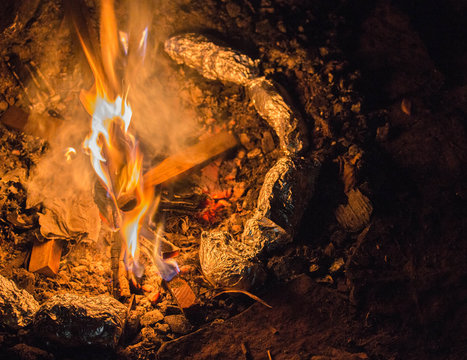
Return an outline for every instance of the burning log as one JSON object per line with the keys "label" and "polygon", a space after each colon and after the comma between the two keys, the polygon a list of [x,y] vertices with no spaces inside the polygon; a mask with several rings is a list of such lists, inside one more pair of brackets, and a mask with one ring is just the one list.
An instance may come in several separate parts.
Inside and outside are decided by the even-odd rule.
{"label": "burning log", "polygon": [[185,172],[224,152],[236,146],[237,142],[235,136],[226,132],[217,134],[194,145],[184,150],[179,153],[169,157],[156,166],[145,173],[144,178],[145,187],[152,187],[168,181]]}

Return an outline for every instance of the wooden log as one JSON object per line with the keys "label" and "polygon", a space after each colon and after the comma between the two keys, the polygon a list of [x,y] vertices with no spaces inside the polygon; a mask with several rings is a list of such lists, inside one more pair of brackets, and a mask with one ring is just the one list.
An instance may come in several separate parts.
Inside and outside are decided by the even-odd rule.
{"label": "wooden log", "polygon": [[58,273],[59,265],[62,249],[61,245],[59,240],[52,239],[44,242],[35,241],[33,247],[29,263],[29,272],[35,272],[40,273],[50,277],[54,276]]}
{"label": "wooden log", "polygon": [[187,310],[197,304],[196,296],[191,288],[186,281],[178,277],[168,282],[164,282],[166,286],[175,299],[177,303],[181,310],[185,312]]}
{"label": "wooden log", "polygon": [[236,146],[237,142],[235,135],[225,132],[215,135],[187,148],[179,153],[169,157],[164,160],[159,164],[144,174],[144,184],[146,188],[158,185],[174,178],[216,156]]}

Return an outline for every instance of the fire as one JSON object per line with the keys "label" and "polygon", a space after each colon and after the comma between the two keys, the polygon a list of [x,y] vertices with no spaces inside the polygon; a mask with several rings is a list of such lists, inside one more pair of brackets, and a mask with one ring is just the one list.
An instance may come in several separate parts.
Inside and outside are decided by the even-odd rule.
{"label": "fire", "polygon": [[[114,11],[113,0],[102,0],[101,9],[100,40],[101,55],[97,56],[79,33],[83,49],[95,79],[95,83],[92,89],[81,93],[80,98],[83,105],[92,118],[91,131],[84,143],[84,147],[90,157],[92,166],[99,179],[107,191],[116,212],[115,229],[120,231],[126,247],[125,259],[129,270],[137,273],[141,266],[139,257],[141,252],[140,239],[142,229],[147,239],[153,242],[153,260],[163,278],[170,281],[178,272],[178,266],[171,260],[166,262],[160,255],[159,235],[153,235],[150,230],[146,229],[148,216],[158,208],[153,187],[145,187],[143,173],[143,157],[135,137],[131,132],[132,110],[128,100],[128,95],[130,88],[129,77],[120,76],[116,69],[119,60],[123,57],[129,56],[130,38],[128,34],[118,30]],[[145,56],[148,32],[146,27],[138,41],[136,54],[140,57],[140,66]],[[120,211],[117,201],[123,197],[130,197],[136,200],[136,206],[130,211]],[[135,62],[133,61],[131,71],[135,71]]]}

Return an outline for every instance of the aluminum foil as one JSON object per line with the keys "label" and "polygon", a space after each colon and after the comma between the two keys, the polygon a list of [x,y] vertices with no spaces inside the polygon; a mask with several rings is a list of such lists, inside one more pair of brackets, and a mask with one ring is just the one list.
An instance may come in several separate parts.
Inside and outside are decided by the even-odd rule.
{"label": "aluminum foil", "polygon": [[186,65],[197,70],[208,79],[232,82],[245,86],[256,111],[269,125],[277,135],[283,155],[267,173],[257,201],[257,207],[252,218],[245,222],[244,231],[239,240],[235,240],[231,234],[224,232],[204,232],[201,237],[200,262],[204,274],[214,284],[225,287],[234,287],[246,289],[262,283],[265,278],[263,263],[267,262],[268,254],[283,247],[292,241],[294,232],[302,216],[313,189],[314,182],[319,170],[319,165],[308,163],[298,156],[308,148],[306,127],[299,113],[292,108],[286,92],[275,83],[259,75],[257,64],[247,56],[229,48],[218,46],[202,35],[186,34],[173,37],[165,42],[165,50],[177,63]]}
{"label": "aluminum foil", "polygon": [[319,165],[306,163],[302,158],[294,160],[290,157],[282,157],[266,174],[258,199],[257,207],[252,218],[245,222],[244,230],[239,241],[235,240],[231,234],[224,232],[203,232],[199,254],[201,267],[205,276],[215,285],[225,287],[233,287],[247,289],[261,284],[265,278],[264,264],[272,251],[279,250],[292,241],[294,232],[305,210],[306,205],[312,194],[314,183],[319,171]]}
{"label": "aluminum foil", "polygon": [[247,85],[247,89],[251,100],[256,110],[261,117],[268,122],[268,123],[275,132],[279,139],[281,148],[286,154],[295,154],[307,149],[307,133],[306,128],[298,112],[294,112],[284,99],[288,96],[280,94],[285,92],[274,82],[263,77],[259,77],[250,81]]}
{"label": "aluminum foil", "polygon": [[33,325],[34,331],[37,337],[59,345],[71,347],[86,346],[97,346],[109,348],[115,348],[122,334],[126,320],[126,307],[114,298],[107,295],[103,295],[92,297],[81,296],[73,294],[57,294],[49,299],[41,306],[34,319]]}
{"label": "aluminum foil", "polygon": [[235,240],[232,235],[226,232],[219,231],[215,232],[202,232],[199,254],[201,267],[205,276],[212,284],[223,287],[244,289],[248,289],[263,282],[265,278],[265,273],[261,265],[255,257],[256,253],[254,248]]}
{"label": "aluminum foil", "polygon": [[165,42],[165,50],[177,63],[186,65],[195,69],[208,79],[232,82],[241,85],[245,85],[250,80],[256,77],[259,72],[257,63],[248,56],[230,48],[216,45],[203,35],[190,33],[179,35],[171,38]]}

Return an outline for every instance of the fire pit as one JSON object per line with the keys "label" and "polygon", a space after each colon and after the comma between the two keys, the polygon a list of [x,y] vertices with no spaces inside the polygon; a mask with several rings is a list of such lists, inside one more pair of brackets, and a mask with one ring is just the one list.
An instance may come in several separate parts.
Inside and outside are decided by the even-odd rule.
{"label": "fire pit", "polygon": [[[292,279],[294,260],[287,256],[297,247],[292,242],[313,192],[322,162],[335,150],[336,140],[329,123],[331,90],[315,73],[309,57],[296,43],[296,54],[284,56],[273,49],[260,61],[206,31],[182,32],[174,25],[154,35],[158,20],[150,19],[160,10],[131,5],[115,6],[110,0],[84,6],[72,1],[63,8],[51,0],[51,8],[41,7],[24,31],[10,23],[4,30],[6,49],[2,71],[17,93],[3,85],[2,134],[9,163],[2,168],[2,232],[8,240],[1,247],[3,263],[0,290],[5,299],[0,303],[5,329],[10,332],[10,343],[20,342],[14,332],[25,331],[32,346],[47,340],[49,351],[67,352],[76,347],[120,350],[125,357],[137,357],[214,320],[229,318],[255,301],[270,306],[257,296],[266,282]],[[338,159],[345,188],[345,197],[335,213],[342,232],[358,233],[369,223],[373,205],[359,189],[358,174],[363,152],[349,139],[338,139],[342,147]],[[40,50],[10,45],[23,31],[56,49],[63,47],[55,64],[43,64],[36,58]],[[303,106],[292,85],[282,86],[271,75],[271,64],[284,68],[286,61],[291,72],[297,62],[302,69],[299,85],[308,99]],[[334,101],[332,109],[335,118],[360,113],[352,92],[341,83],[341,91],[348,97]],[[37,30],[48,24],[58,31],[56,40]],[[328,269],[338,273],[344,261],[338,258]],[[329,62],[328,80],[340,64]],[[302,259],[313,258],[308,247]],[[326,47],[319,50],[325,58]],[[321,281],[330,281],[325,273]]]}

